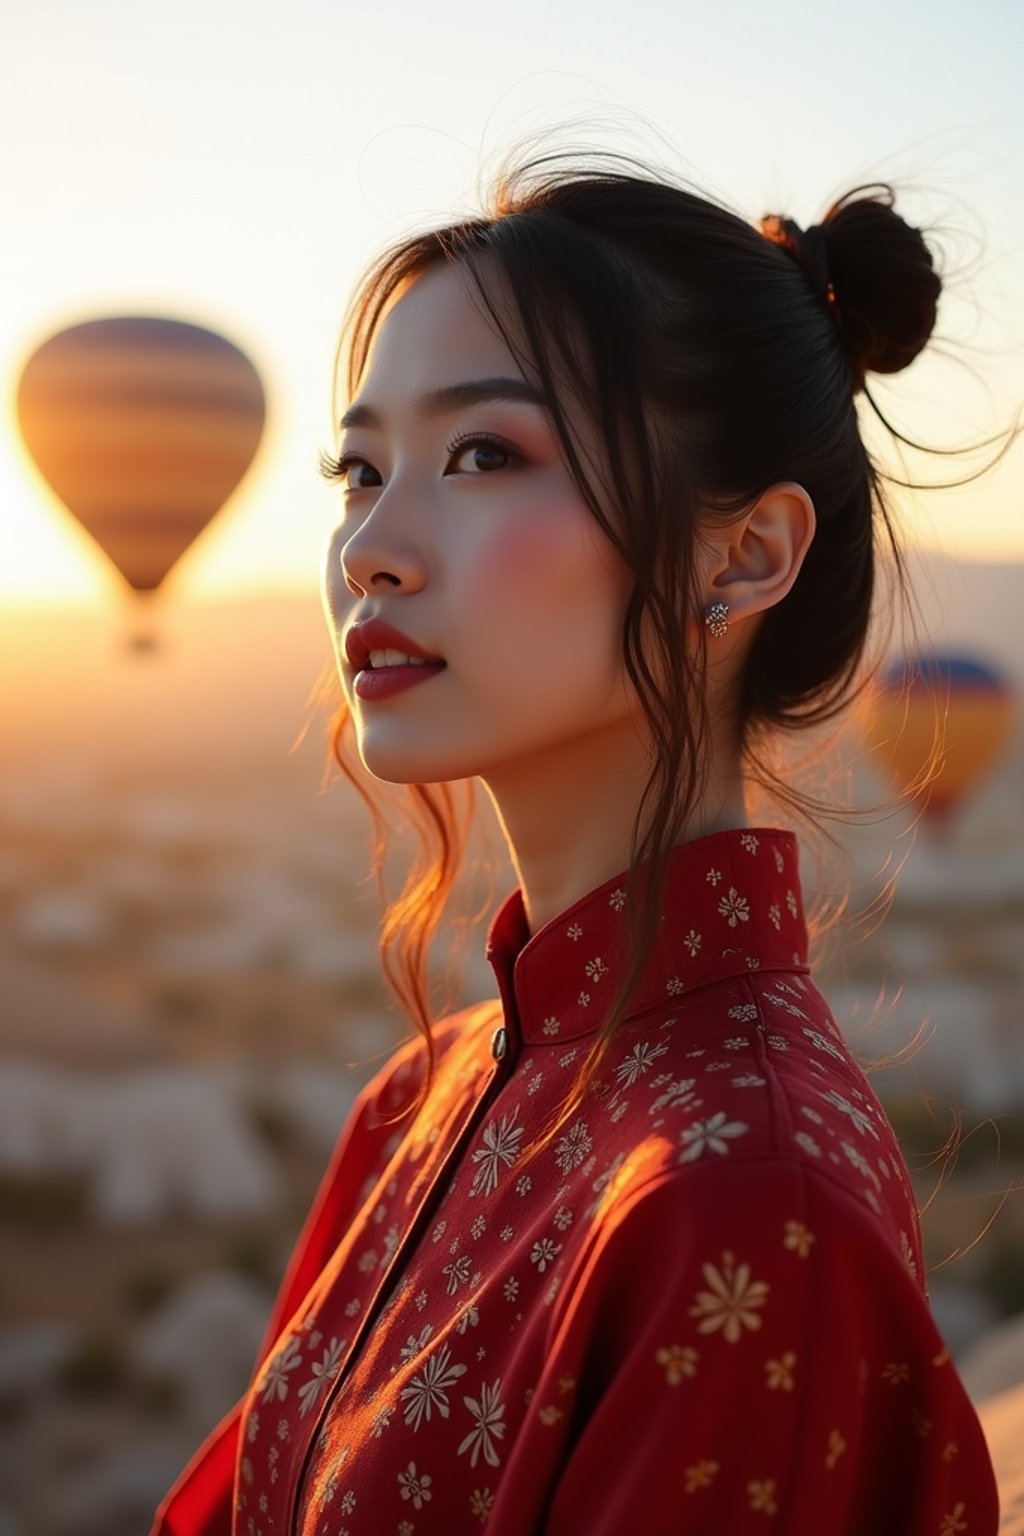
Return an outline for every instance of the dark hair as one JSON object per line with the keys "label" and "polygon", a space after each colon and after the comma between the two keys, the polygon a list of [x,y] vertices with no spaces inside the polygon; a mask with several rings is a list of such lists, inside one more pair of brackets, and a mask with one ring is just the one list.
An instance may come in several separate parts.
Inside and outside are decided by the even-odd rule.
{"label": "dark hair", "polygon": [[[908,612],[912,598],[880,470],[862,443],[855,396],[862,393],[878,412],[864,378],[905,368],[923,350],[933,331],[943,281],[923,233],[898,216],[889,184],[855,187],[806,232],[777,215],[766,215],[759,228],[709,198],[651,174],[632,157],[606,152],[611,165],[573,164],[570,150],[508,163],[493,185],[488,213],[399,240],[373,263],[346,310],[339,357],[349,331],[348,392],[354,394],[382,308],[401,282],[442,261],[467,270],[486,312],[528,377],[540,386],[578,491],[636,579],[623,632],[623,657],[652,731],[657,757],[635,817],[627,890],[629,965],[588,1058],[536,1153],[578,1109],[622,1020],[655,936],[669,854],[707,782],[709,726],[705,694],[706,638],[702,625],[696,655],[688,654],[687,617],[702,610],[693,554],[703,526],[734,521],[771,484],[792,479],[805,488],[814,504],[817,528],[791,591],[762,616],[741,677],[736,727],[746,777],[816,826],[813,812],[838,813],[792,787],[790,771],[772,766],[784,735],[833,720],[871,680],[859,681],[876,584],[876,543],[885,540]],[[466,825],[455,817],[452,785],[404,786],[425,853],[381,923],[381,958],[387,983],[427,1040],[428,1074],[415,1108],[424,1104],[435,1068],[427,979],[427,951],[461,864]],[[604,446],[609,504],[584,473],[563,405],[570,392]],[[350,712],[342,702],[332,734],[333,756],[371,809],[377,828],[377,873],[387,841],[376,806],[341,751]],[[644,654],[639,635],[649,623],[654,655]]]}

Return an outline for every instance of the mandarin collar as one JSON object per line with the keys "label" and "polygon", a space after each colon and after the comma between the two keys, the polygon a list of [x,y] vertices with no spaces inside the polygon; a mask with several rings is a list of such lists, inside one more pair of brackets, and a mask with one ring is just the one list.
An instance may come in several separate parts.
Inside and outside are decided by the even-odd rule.
{"label": "mandarin collar", "polygon": [[[756,827],[723,830],[677,844],[671,849],[661,912],[661,931],[626,1014],[631,1019],[676,997],[727,977],[759,970],[808,971],[808,938],[799,872],[799,847],[795,833],[780,828]],[[497,979],[507,1029],[524,1044],[555,1044],[597,1032],[624,969],[626,870],[587,893],[530,936],[520,886],[506,898],[489,925],[485,953]]]}

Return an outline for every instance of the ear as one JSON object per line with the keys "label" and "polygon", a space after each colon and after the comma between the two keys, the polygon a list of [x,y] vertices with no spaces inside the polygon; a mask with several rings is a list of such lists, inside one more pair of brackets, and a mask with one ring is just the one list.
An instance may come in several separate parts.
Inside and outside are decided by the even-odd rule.
{"label": "ear", "polygon": [[705,600],[728,603],[730,624],[773,606],[785,597],[796,580],[817,526],[813,503],[805,489],[796,482],[779,482],[768,488],[739,520],[718,529],[706,527],[701,531],[710,554],[706,573]]}

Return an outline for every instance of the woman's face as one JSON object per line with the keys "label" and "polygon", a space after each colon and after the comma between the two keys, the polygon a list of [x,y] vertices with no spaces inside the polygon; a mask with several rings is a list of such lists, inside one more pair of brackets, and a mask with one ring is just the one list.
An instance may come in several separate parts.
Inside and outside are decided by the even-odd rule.
{"label": "woman's face", "polygon": [[[392,299],[378,326],[353,403],[370,409],[380,425],[352,425],[342,434],[341,455],[357,455],[341,481],[342,514],[328,548],[325,593],[342,684],[353,718],[360,756],[368,771],[382,781],[430,783],[481,776],[491,784],[570,761],[598,733],[637,729],[638,706],[621,658],[621,632],[633,579],[575,489],[543,406],[520,400],[483,400],[422,414],[417,402],[439,388],[495,378],[526,380],[507,347],[469,297],[470,276],[456,265],[430,267]],[[380,616],[447,663],[443,670],[388,698],[361,699],[353,689],[354,670],[345,658],[344,632],[355,619]],[[500,438],[500,444],[452,441],[475,433]]]}

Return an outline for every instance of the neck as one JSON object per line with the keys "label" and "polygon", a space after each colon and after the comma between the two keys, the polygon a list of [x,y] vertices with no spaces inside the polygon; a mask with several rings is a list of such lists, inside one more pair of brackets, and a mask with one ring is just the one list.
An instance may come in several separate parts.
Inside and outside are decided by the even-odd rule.
{"label": "neck", "polygon": [[[629,867],[632,826],[649,767],[648,757],[633,733],[616,732],[607,740],[590,737],[560,749],[557,760],[487,775],[484,783],[494,805],[523,894],[524,909],[531,936],[584,895]],[[748,826],[738,762],[724,764],[716,757],[708,788],[674,842],[686,842],[713,832]]]}

